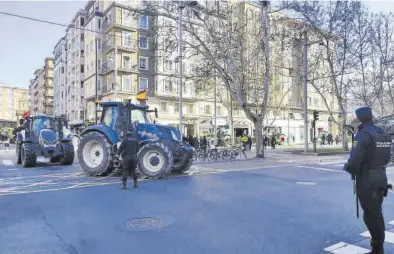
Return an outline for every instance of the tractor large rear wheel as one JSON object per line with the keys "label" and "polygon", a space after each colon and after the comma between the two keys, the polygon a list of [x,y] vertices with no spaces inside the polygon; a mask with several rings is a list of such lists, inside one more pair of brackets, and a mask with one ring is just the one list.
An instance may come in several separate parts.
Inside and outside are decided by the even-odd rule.
{"label": "tractor large rear wheel", "polygon": [[87,175],[92,176],[103,176],[108,174],[112,172],[113,168],[112,162],[111,145],[106,136],[99,132],[91,132],[81,137],[78,149],[78,158],[80,166],[84,170]]}
{"label": "tractor large rear wheel", "polygon": [[147,177],[152,178],[161,178],[170,173],[171,168],[173,164],[173,154],[171,150],[164,144],[159,142],[149,143],[143,146],[140,150],[138,154],[138,168],[141,174]]}
{"label": "tractor large rear wheel", "polygon": [[21,156],[21,162],[23,167],[33,167],[36,165],[37,157],[34,146],[30,143],[23,143],[20,150]]}

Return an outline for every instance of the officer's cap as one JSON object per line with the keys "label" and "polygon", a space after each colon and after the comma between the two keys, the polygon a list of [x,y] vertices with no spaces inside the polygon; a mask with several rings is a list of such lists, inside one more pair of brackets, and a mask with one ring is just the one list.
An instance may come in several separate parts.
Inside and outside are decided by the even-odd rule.
{"label": "officer's cap", "polygon": [[355,114],[356,112],[357,119],[362,123],[369,121],[371,121],[373,119],[372,110],[370,107],[362,107],[357,109],[356,108]]}

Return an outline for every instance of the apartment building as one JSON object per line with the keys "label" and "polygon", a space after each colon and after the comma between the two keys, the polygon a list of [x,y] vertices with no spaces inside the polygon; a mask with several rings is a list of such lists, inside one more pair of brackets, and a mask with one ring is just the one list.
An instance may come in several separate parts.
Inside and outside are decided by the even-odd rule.
{"label": "apartment building", "polygon": [[[77,32],[68,32],[77,29],[69,29],[67,34],[67,79],[66,84],[71,87],[65,90],[68,105],[74,105],[78,95],[81,102],[78,107],[81,111],[78,116],[81,120],[83,113],[86,120],[94,121],[95,116],[96,96],[98,101],[118,101],[131,98],[135,103],[136,92],[148,90],[148,104],[159,109],[159,123],[179,126],[179,66],[176,19],[178,11],[177,5],[169,1],[89,1],[73,21],[76,28],[78,19],[80,26],[84,25],[84,34],[79,31],[80,43],[84,37],[84,47],[79,53],[84,56],[84,69],[73,72],[71,62],[74,58],[74,65],[78,61],[76,57],[72,58],[70,51]],[[295,75],[302,65],[299,40],[287,41],[290,46],[282,47],[281,40],[272,41],[272,81],[269,107],[265,124],[271,126],[267,128],[267,133],[282,132],[295,142],[303,142],[302,88],[300,75]],[[200,64],[202,57],[195,54],[190,48],[184,47],[183,60],[184,81],[182,86],[183,96],[183,133],[197,135],[213,131],[213,116],[216,108],[216,125],[227,129],[231,122],[236,135],[247,133],[252,136],[254,132],[253,123],[247,119],[243,112],[233,103],[233,116],[230,120],[229,95],[220,83],[220,79],[215,81],[217,85],[216,105],[213,91],[198,91],[192,76],[195,66]],[[245,22],[245,45],[252,45],[253,39],[248,35],[258,27],[260,11],[259,7],[249,2],[227,2],[238,9],[239,22]],[[320,110],[320,120],[317,125],[317,129],[335,134],[335,129],[329,119],[320,97],[312,87],[308,87],[309,120],[313,110]],[[270,19],[274,29],[292,30],[289,19],[280,19],[280,15]],[[172,8],[170,15],[151,15],[149,8],[153,5],[163,4],[167,10]],[[72,92],[73,87],[69,72],[74,74],[74,84],[78,83],[75,76],[81,76],[80,89],[84,91],[83,97]],[[199,4],[214,8],[225,8],[225,1],[199,1]],[[185,21],[198,22],[193,11],[185,7],[184,12]],[[335,110],[336,101],[327,94],[328,100]],[[76,109],[67,108],[71,118],[76,113]],[[185,31],[183,41],[190,40]],[[84,24],[80,20],[84,14]],[[249,106],[254,106],[248,100]]]}
{"label": "apartment building", "polygon": [[86,16],[85,10],[81,9],[75,15],[66,31],[66,46],[67,44],[66,53],[66,76],[65,99],[65,113],[70,125],[83,123],[85,117],[84,110],[85,103],[84,102],[84,90],[85,68],[85,33],[84,29]]}
{"label": "apartment building", "polygon": [[10,124],[9,127],[13,127],[16,126],[17,120],[22,116],[24,112],[29,110],[29,93],[28,89],[7,86],[3,84],[0,84],[0,126],[4,126],[3,122]]}
{"label": "apartment building", "polygon": [[62,37],[58,42],[54,48],[53,54],[54,56],[54,111],[55,115],[66,115],[66,99],[65,99],[67,79],[67,45],[66,38]]}
{"label": "apartment building", "polygon": [[46,57],[44,61],[44,66],[40,69],[36,70],[34,73],[34,78],[30,82],[29,88],[30,98],[30,106],[31,112],[36,113],[40,113],[52,115],[54,112],[53,108],[54,106],[53,80],[54,58],[50,57]]}

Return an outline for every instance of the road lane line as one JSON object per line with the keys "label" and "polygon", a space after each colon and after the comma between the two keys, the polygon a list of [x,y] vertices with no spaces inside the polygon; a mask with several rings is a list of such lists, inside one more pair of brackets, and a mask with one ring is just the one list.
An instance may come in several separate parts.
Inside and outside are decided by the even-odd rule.
{"label": "road lane line", "polygon": [[335,244],[324,249],[324,251],[335,254],[355,254],[366,253],[370,250],[361,247],[350,244],[344,242],[340,242],[340,243]]}
{"label": "road lane line", "polygon": [[3,164],[7,166],[10,166],[15,164],[10,160],[2,160]]}
{"label": "road lane line", "polygon": [[307,166],[297,166],[295,167],[304,168],[308,168],[317,170],[322,171],[336,172],[341,173],[345,173],[345,171],[341,170],[332,169],[328,168],[317,167]]}
{"label": "road lane line", "polygon": [[20,170],[17,168],[9,168],[6,170],[11,171]]}

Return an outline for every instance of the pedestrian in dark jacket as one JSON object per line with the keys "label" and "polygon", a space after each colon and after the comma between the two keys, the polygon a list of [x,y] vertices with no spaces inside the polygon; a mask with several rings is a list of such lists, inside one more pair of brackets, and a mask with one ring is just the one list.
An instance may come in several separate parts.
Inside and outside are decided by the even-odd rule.
{"label": "pedestrian in dark jacket", "polygon": [[133,187],[137,189],[137,177],[136,173],[137,161],[137,155],[139,148],[139,143],[136,136],[135,130],[134,128],[131,132],[127,132],[125,138],[122,142],[119,148],[118,153],[122,155],[122,160],[123,158],[122,165],[123,172],[122,175],[122,189],[127,189],[126,185],[128,176],[131,175],[133,178],[133,183],[134,181]]}

